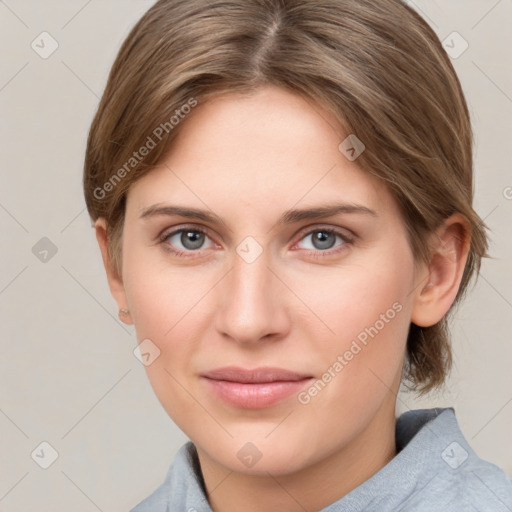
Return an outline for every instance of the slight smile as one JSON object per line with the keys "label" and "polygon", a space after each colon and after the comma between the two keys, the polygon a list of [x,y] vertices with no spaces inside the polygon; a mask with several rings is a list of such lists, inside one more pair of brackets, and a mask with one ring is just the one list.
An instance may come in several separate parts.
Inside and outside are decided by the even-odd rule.
{"label": "slight smile", "polygon": [[235,367],[224,367],[207,372],[201,375],[202,380],[206,382],[212,392],[226,403],[235,407],[247,409],[257,409],[270,407],[298,393],[313,377],[309,375],[303,374],[280,368],[266,367],[251,369],[246,369]]}

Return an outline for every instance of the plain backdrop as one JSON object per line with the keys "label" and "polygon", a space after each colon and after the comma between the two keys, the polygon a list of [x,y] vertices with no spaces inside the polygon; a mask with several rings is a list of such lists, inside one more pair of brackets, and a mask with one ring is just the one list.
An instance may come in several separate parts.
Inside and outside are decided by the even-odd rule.
{"label": "plain backdrop", "polygon": [[[132,329],[118,322],[116,306],[109,293],[99,253],[83,199],[81,185],[84,150],[88,130],[118,48],[132,26],[153,2],[149,0],[0,0],[2,63],[0,70],[1,168],[0,215],[2,258],[0,268],[1,345],[0,352],[0,512],[53,511],[127,511],[160,484],[177,449],[187,440],[170,420],[154,396],[143,367],[132,353],[137,343]],[[420,400],[403,392],[398,396],[397,413],[413,408],[454,406],[464,436],[480,456],[498,465],[512,476],[512,235],[512,181],[510,150],[512,130],[511,0],[417,0],[411,3],[428,21],[438,34],[460,53],[467,41],[468,48],[453,60],[469,102],[476,138],[476,210],[492,230],[491,259],[484,261],[479,281],[453,319],[455,366],[445,392]],[[47,59],[39,54],[50,50],[53,38],[59,46]],[[46,470],[40,467],[56,458]]]}

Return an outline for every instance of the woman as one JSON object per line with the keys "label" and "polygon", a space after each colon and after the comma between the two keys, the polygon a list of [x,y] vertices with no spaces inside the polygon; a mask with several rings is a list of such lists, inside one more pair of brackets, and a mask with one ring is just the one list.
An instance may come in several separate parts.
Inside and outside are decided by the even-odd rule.
{"label": "woman", "polygon": [[169,415],[191,440],[177,455],[163,484],[133,511],[255,511],[512,510],[512,484],[499,468],[478,458],[461,434],[453,408],[410,411],[395,419],[396,398],[401,382],[422,394],[442,385],[452,364],[447,319],[478,269],[487,247],[485,227],[472,207],[472,137],[468,112],[459,81],[436,35],[414,11],[397,0],[188,0],[160,0],[141,18],[120,49],[89,135],[85,165],[85,196],[121,320],[136,327],[140,356],[156,395]]}

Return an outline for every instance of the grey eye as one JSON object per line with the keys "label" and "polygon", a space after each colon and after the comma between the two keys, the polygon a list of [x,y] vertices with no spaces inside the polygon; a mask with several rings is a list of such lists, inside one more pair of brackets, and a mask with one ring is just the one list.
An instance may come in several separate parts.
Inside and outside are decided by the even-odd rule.
{"label": "grey eye", "polygon": [[330,232],[316,231],[311,235],[313,244],[317,249],[322,250],[329,249],[333,247],[336,241],[336,236],[334,233]]}
{"label": "grey eye", "polygon": [[312,250],[325,251],[333,248],[336,244],[339,246],[344,244],[345,240],[343,236],[333,231],[325,230],[316,230],[309,233],[301,240],[304,249]]}
{"label": "grey eye", "polygon": [[[170,233],[165,238],[165,242],[179,250],[190,251],[195,251],[199,249],[203,249],[213,246],[212,242],[206,234],[196,229],[181,229]],[[205,243],[209,241],[209,245]]]}
{"label": "grey eye", "polygon": [[200,248],[204,244],[205,237],[204,233],[195,232],[195,231],[186,230],[181,232],[180,241],[186,249],[193,250]]}

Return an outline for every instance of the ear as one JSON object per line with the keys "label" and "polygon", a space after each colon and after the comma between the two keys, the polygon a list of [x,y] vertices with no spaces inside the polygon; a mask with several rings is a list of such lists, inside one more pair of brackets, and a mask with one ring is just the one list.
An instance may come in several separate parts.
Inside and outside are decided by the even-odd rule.
{"label": "ear", "polygon": [[470,241],[469,224],[464,216],[457,213],[448,218],[432,237],[432,245],[430,261],[427,266],[427,275],[422,277],[421,285],[415,291],[411,319],[413,323],[421,327],[429,327],[439,322],[449,310],[454,301],[458,291],[468,256]]}
{"label": "ear", "polygon": [[[122,278],[118,271],[115,267],[110,250],[107,229],[107,224],[104,218],[99,218],[94,225],[97,240],[100,248],[110,290],[113,297],[117,304],[119,311],[123,310],[128,311],[126,295]],[[129,313],[119,313],[120,318],[125,324],[133,324]]]}

